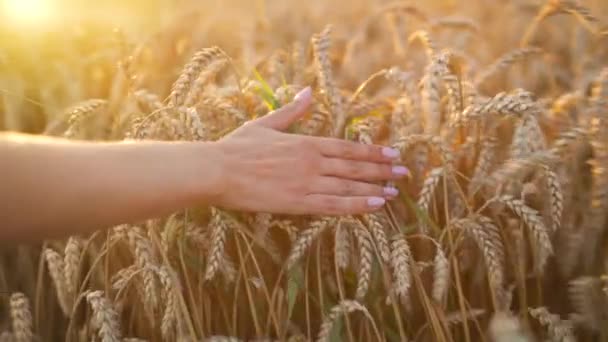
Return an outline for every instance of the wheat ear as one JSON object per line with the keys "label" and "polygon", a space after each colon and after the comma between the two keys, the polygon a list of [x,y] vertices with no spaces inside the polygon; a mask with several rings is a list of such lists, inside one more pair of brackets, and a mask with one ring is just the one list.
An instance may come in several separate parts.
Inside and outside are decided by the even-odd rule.
{"label": "wheat ear", "polygon": [[301,259],[317,237],[325,231],[327,227],[335,223],[335,219],[331,218],[323,218],[318,220],[312,221],[309,225],[310,228],[301,232],[297,238],[291,249],[289,256],[287,260],[287,268],[290,269]]}
{"label": "wheat ear", "polygon": [[214,278],[222,262],[225,251],[225,245],[228,231],[230,228],[229,224],[218,209],[212,207],[211,216],[211,220],[208,228],[211,232],[211,246],[208,255],[204,279],[208,281]]}
{"label": "wheat ear", "polygon": [[336,137],[342,137],[346,122],[346,117],[343,106],[343,100],[336,87],[329,54],[331,47],[331,39],[332,25],[327,25],[322,32],[313,36],[312,41],[313,49],[319,82],[321,90],[335,119],[335,123],[333,135]]}
{"label": "wheat ear", "polygon": [[65,268],[63,260],[59,254],[55,251],[47,248],[44,252],[45,259],[46,259],[49,271],[55,287],[59,304],[62,310],[66,316],[70,316],[72,309],[71,302],[69,299],[68,288],[64,272]]}
{"label": "wheat ear", "polygon": [[10,298],[10,314],[12,322],[12,327],[14,339],[17,342],[30,342],[33,340],[32,323],[32,317],[30,309],[29,301],[23,293],[13,293]]}
{"label": "wheat ear", "polygon": [[321,326],[317,339],[318,342],[323,342],[328,341],[333,327],[338,319],[342,316],[356,311],[360,311],[369,314],[367,309],[363,305],[356,301],[348,300],[344,300],[335,306],[330,310],[330,314],[325,318]]}
{"label": "wheat ear", "polygon": [[407,240],[399,234],[397,234],[392,238],[391,245],[391,258],[390,260],[393,271],[394,286],[395,294],[407,301],[409,300],[409,290],[411,286],[411,268],[410,264],[413,259]]}
{"label": "wheat ear", "polygon": [[83,249],[83,242],[80,238],[76,237],[70,237],[67,242],[65,247],[64,256],[64,270],[66,282],[67,290],[71,297],[71,298],[75,299],[77,295],[78,287],[79,275],[79,271],[81,256]]}
{"label": "wheat ear", "polygon": [[530,229],[532,240],[537,252],[537,257],[535,265],[537,271],[542,272],[547,260],[553,253],[553,247],[551,242],[549,233],[542,220],[538,211],[525,205],[523,201],[508,195],[503,195],[498,200],[506,205],[517,214],[528,227]]}
{"label": "wheat ear", "polygon": [[102,291],[93,291],[86,294],[86,298],[92,309],[93,313],[91,320],[91,322],[98,332],[99,339],[103,342],[117,342],[121,341],[121,336],[119,318],[117,313],[112,306],[111,302],[107,299]]}
{"label": "wheat ear", "polygon": [[358,278],[356,290],[355,299],[359,301],[363,300],[369,289],[369,285],[371,280],[373,257],[373,251],[372,238],[369,232],[361,222],[357,221],[354,232],[358,242],[359,250],[359,263]]}
{"label": "wheat ear", "polygon": [[573,327],[571,322],[567,320],[561,320],[558,315],[550,313],[546,307],[538,307],[536,308],[529,308],[530,315],[539,321],[547,330],[552,341],[567,342],[574,342],[575,340],[573,332]]}
{"label": "wheat ear", "polygon": [[191,89],[193,83],[204,68],[223,54],[222,50],[217,47],[213,47],[209,48],[204,48],[195,53],[191,59],[184,67],[178,78],[173,85],[169,98],[169,107],[178,107],[184,104],[184,102],[188,93]]}

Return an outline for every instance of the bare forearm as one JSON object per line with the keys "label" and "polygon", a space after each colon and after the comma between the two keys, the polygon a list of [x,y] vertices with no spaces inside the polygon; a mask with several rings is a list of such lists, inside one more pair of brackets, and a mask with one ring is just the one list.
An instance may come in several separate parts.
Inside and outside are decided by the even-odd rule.
{"label": "bare forearm", "polygon": [[2,169],[0,179],[0,221],[3,226],[0,230],[0,237],[11,238],[39,238],[89,232],[96,228],[153,217],[157,217],[202,201],[213,193],[218,175],[216,154],[210,146],[203,143],[140,142],[136,143],[81,143],[19,135],[0,135],[0,161]]}
{"label": "bare forearm", "polygon": [[86,233],[98,228],[160,216],[201,203],[239,211],[284,214],[331,215],[364,214],[378,210],[399,192],[396,188],[377,183],[399,179],[408,173],[405,167],[393,164],[400,155],[399,150],[375,145],[364,145],[338,139],[302,136],[281,132],[304,116],[312,101],[312,90],[308,87],[298,93],[290,103],[240,127],[213,143],[188,142],[104,143],[71,142],[46,138],[22,136],[0,136],[0,239],[41,239],[73,233]]}

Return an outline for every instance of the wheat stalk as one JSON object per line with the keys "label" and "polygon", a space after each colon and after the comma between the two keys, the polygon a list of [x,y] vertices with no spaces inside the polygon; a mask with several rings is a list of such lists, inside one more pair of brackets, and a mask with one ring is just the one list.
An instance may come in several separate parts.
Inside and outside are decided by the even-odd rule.
{"label": "wheat stalk", "polygon": [[159,97],[154,93],[146,89],[140,89],[132,93],[138,106],[142,112],[148,114],[156,112],[162,111],[164,107]]}
{"label": "wheat stalk", "polygon": [[92,325],[97,329],[99,338],[103,342],[117,342],[121,341],[120,324],[118,314],[113,308],[111,302],[107,299],[102,291],[94,291],[86,293],[86,297],[87,301],[90,305],[93,312],[91,320]]}
{"label": "wheat stalk", "polygon": [[408,38],[408,44],[410,45],[417,41],[421,43],[425,50],[427,58],[430,61],[436,53],[438,49],[436,44],[427,31],[422,30],[418,30],[410,34]]}
{"label": "wheat stalk", "polygon": [[135,262],[137,266],[141,271],[143,281],[144,295],[143,302],[147,312],[152,317],[158,305],[158,299],[157,282],[155,270],[157,264],[152,245],[150,240],[146,239],[141,228],[136,226],[128,228],[127,234],[129,243],[135,257]]}
{"label": "wheat stalk", "polygon": [[449,262],[444,253],[440,245],[436,243],[436,250],[433,265],[433,271],[432,298],[438,303],[443,303],[445,297],[448,291],[449,284],[450,278],[450,267]]}
{"label": "wheat stalk", "polygon": [[553,152],[553,150],[549,150],[545,151],[541,151],[533,153],[523,158],[506,160],[502,166],[497,169],[491,176],[486,178],[485,183],[492,185],[501,184],[508,180],[511,181],[522,178],[526,174],[542,165],[551,165],[557,162],[558,155]]}
{"label": "wheat stalk", "polygon": [[[426,178],[420,191],[418,202],[417,201],[418,206],[423,212],[428,213],[429,209],[433,196],[435,190],[438,185],[441,178],[445,172],[445,167],[438,167],[431,170],[427,178]],[[426,225],[423,221],[420,226],[423,233],[428,233],[428,228],[427,230]]]}
{"label": "wheat stalk", "polygon": [[291,249],[286,265],[289,270],[301,259],[317,237],[323,233],[329,226],[334,224],[334,219],[330,218],[321,218],[321,219],[312,221],[309,225],[310,228],[300,233],[297,238]]}
{"label": "wheat stalk", "polygon": [[397,84],[402,91],[406,91],[410,90],[410,86],[413,80],[414,76],[412,72],[403,71],[399,67],[395,66],[385,71],[382,75],[388,80]]}
{"label": "wheat stalk", "polygon": [[217,55],[214,60],[211,60],[207,66],[202,70],[196,78],[188,92],[184,101],[184,106],[189,107],[196,105],[199,102],[204,89],[208,82],[214,77],[228,64],[228,60]]}
{"label": "wheat stalk", "polygon": [[324,320],[322,324],[316,341],[321,342],[328,341],[332,330],[337,320],[342,316],[356,311],[360,311],[369,314],[367,309],[363,305],[356,301],[348,300],[344,300],[338,304],[331,309],[329,314]]}
{"label": "wheat stalk", "polygon": [[220,56],[224,54],[219,47],[211,47],[209,48],[204,48],[195,53],[189,62],[184,67],[178,78],[173,85],[169,97],[169,107],[178,107],[183,105],[188,93],[191,89],[193,83],[204,68],[214,61]]}
{"label": "wheat stalk", "polygon": [[424,125],[425,133],[433,135],[438,135],[441,122],[441,87],[445,76],[450,72],[449,67],[452,56],[450,52],[446,51],[433,56],[430,62],[425,69],[425,74],[421,81],[421,92],[422,108],[425,115],[422,121]]}
{"label": "wheat stalk", "polygon": [[606,316],[605,305],[606,297],[602,290],[601,280],[590,276],[584,276],[568,281],[568,294],[571,304],[575,312],[571,315],[573,322],[583,325],[594,331],[599,332],[604,325]]}
{"label": "wheat stalk", "polygon": [[191,108],[181,107],[177,110],[180,117],[179,122],[185,126],[185,129],[188,133],[187,137],[189,138],[188,140],[202,141],[207,140],[207,132],[208,130],[201,119],[196,108],[190,107]]}
{"label": "wheat stalk", "polygon": [[342,269],[346,269],[350,263],[351,245],[351,241],[350,232],[347,228],[343,226],[343,220],[340,220],[335,230],[334,241],[334,254],[335,262],[338,267]]}
{"label": "wheat stalk", "polygon": [[71,315],[72,308],[66,279],[64,271],[65,267],[63,260],[59,254],[56,251],[46,248],[44,254],[51,277],[55,286],[58,301],[63,313],[67,316]]}
{"label": "wheat stalk", "polygon": [[76,237],[70,237],[67,242],[65,247],[64,256],[64,270],[67,290],[71,297],[75,299],[77,294],[78,288],[80,262],[81,256],[83,249],[83,242],[80,238]]}
{"label": "wheat stalk", "polygon": [[320,88],[335,120],[335,125],[333,135],[337,137],[342,137],[346,121],[346,117],[343,106],[343,100],[336,87],[329,54],[331,47],[331,38],[332,26],[327,25],[322,32],[313,36],[312,42],[315,59],[315,65],[317,69],[317,75],[319,80]]}
{"label": "wheat stalk", "polygon": [[366,224],[370,231],[377,248],[381,257],[384,262],[389,262],[391,255],[388,241],[385,230],[386,222],[386,217],[381,216],[379,213],[372,213],[363,215],[363,220]]}
{"label": "wheat stalk", "polygon": [[537,115],[540,109],[537,103],[533,99],[532,93],[521,89],[517,89],[509,93],[501,92],[491,98],[481,102],[473,104],[465,108],[461,115],[457,116],[455,120],[449,123],[451,127],[459,127],[468,124],[473,121],[477,121],[483,119],[487,116],[494,113],[504,116],[509,116],[521,118],[525,115]]}
{"label": "wheat stalk", "polygon": [[288,220],[278,220],[273,222],[273,226],[275,226],[285,231],[288,235],[290,242],[293,243],[297,240],[300,230],[292,221]]}
{"label": "wheat stalk", "polygon": [[559,179],[557,174],[548,167],[549,166],[544,165],[543,168],[546,181],[546,185],[549,193],[549,199],[551,216],[552,226],[552,232],[555,233],[561,227],[561,223],[564,203],[564,198]]}
{"label": "wheat stalk", "polygon": [[407,301],[409,296],[409,290],[411,286],[411,276],[410,263],[413,258],[407,240],[399,234],[393,236],[391,243],[391,256],[390,261],[393,269],[394,287],[395,294]]}
{"label": "wheat stalk", "polygon": [[591,25],[598,23],[598,19],[585,7],[573,0],[548,0],[540,10],[524,34],[520,42],[520,46],[526,46],[531,39],[532,39],[537,28],[542,21],[551,16],[561,13],[567,13],[573,15],[586,29],[592,33],[595,33],[596,29]]}
{"label": "wheat stalk", "polygon": [[196,107],[201,113],[206,112],[216,114],[227,118],[231,118],[235,119],[239,123],[243,123],[249,120],[249,116],[227,99],[220,97],[205,97],[200,101]]}
{"label": "wheat stalk", "polygon": [[10,314],[12,322],[12,328],[14,341],[19,342],[30,342],[33,340],[32,323],[32,319],[29,302],[26,296],[22,293],[13,293],[10,297]]}
{"label": "wheat stalk", "polygon": [[511,145],[510,156],[512,159],[523,158],[535,152],[545,150],[546,148],[545,138],[540,128],[537,120],[535,116],[527,115],[519,121],[514,133]]}
{"label": "wheat stalk", "polygon": [[525,47],[509,51],[500,57],[490,65],[478,74],[475,80],[476,87],[479,87],[495,75],[505,71],[515,64],[525,61],[529,58],[540,54],[544,51],[537,47]]}
{"label": "wheat stalk", "polygon": [[505,267],[504,249],[498,228],[492,222],[492,220],[484,216],[475,216],[470,219],[460,219],[461,223],[455,222],[454,225],[461,225],[473,238],[482,252],[488,275],[489,280],[494,294],[501,301],[504,297]]}
{"label": "wheat stalk", "polygon": [[371,278],[373,255],[372,238],[368,230],[364,227],[362,223],[357,221],[359,224],[355,224],[354,232],[358,242],[359,250],[359,261],[358,278],[355,297],[356,301],[362,301],[369,290],[369,286]]}
{"label": "wheat stalk", "polygon": [[177,292],[180,288],[174,271],[164,265],[158,269],[158,275],[163,287],[163,296],[165,299],[165,307],[161,323],[161,333],[164,340],[173,340],[175,336],[179,336],[177,329],[178,325],[179,301]]}
{"label": "wheat stalk", "polygon": [[574,342],[575,340],[573,332],[573,327],[570,321],[566,320],[561,320],[559,316],[554,314],[550,313],[546,307],[538,307],[536,308],[528,308],[530,315],[536,319],[548,330],[550,338],[554,341],[567,342]]}
{"label": "wheat stalk", "polygon": [[488,174],[490,170],[493,165],[495,158],[496,150],[498,143],[497,139],[493,137],[488,137],[483,140],[481,150],[470,181],[467,190],[468,194],[471,195],[477,192],[482,184],[484,179]]}
{"label": "wheat stalk", "polygon": [[538,212],[532,208],[526,206],[524,202],[507,195],[505,195],[498,198],[499,201],[505,204],[518,215],[531,231],[531,236],[537,251],[537,255],[535,267],[538,272],[542,272],[547,260],[553,253],[553,247],[549,235],[549,231],[545,226]]}
{"label": "wheat stalk", "polygon": [[132,265],[122,269],[115,273],[114,274],[111,279],[112,289],[118,291],[122,291],[139,271],[138,265]]}
{"label": "wheat stalk", "polygon": [[222,262],[225,251],[225,245],[228,231],[230,228],[229,224],[218,209],[212,207],[211,216],[211,220],[208,228],[211,232],[211,247],[208,254],[207,261],[207,266],[206,266],[204,279],[208,281],[214,278]]}
{"label": "wheat stalk", "polygon": [[462,91],[461,83],[457,75],[452,74],[448,74],[443,77],[443,83],[446,89],[448,99],[447,114],[445,119],[449,122],[453,121],[459,114],[463,110],[464,102]]}
{"label": "wheat stalk", "polygon": [[67,122],[68,126],[67,130],[64,132],[64,136],[70,138],[75,137],[79,130],[83,122],[89,118],[100,113],[106,109],[108,105],[108,101],[103,99],[91,99],[80,103],[70,108],[65,114],[67,118]]}
{"label": "wheat stalk", "polygon": [[[20,43],[0,47],[0,130],[35,132],[46,126],[45,133],[92,140],[146,139],[208,143],[230,138],[229,133],[249,121],[289,103],[307,85],[314,87],[314,103],[285,132],[397,147],[400,151],[399,161],[413,171],[406,179],[388,181],[407,199],[414,198],[417,205],[394,198],[382,211],[329,217],[233,212],[212,208],[190,208],[158,219],[114,227],[105,238],[96,234],[85,240],[47,241],[41,255],[59,305],[39,298],[32,307],[37,320],[15,326],[20,306],[12,296],[0,327],[0,341],[67,338],[77,340],[169,341],[304,341],[312,339],[385,340],[477,340],[489,329],[488,341],[523,341],[537,339],[566,340],[607,339],[608,261],[603,252],[608,201],[608,119],[608,69],[605,65],[607,29],[582,1],[546,0],[538,4],[518,1],[502,7],[493,4],[471,9],[471,17],[443,16],[440,6],[428,15],[407,1],[379,4],[370,1],[342,6],[315,3],[284,7],[262,0],[255,2],[258,21],[241,20],[246,41],[231,40],[236,33],[221,22],[224,13],[199,26],[200,11],[187,8],[168,29],[145,39],[122,39],[120,46],[97,44],[77,60],[69,60],[69,52],[80,51],[81,41],[67,41],[67,50],[49,60],[23,59]],[[0,289],[27,291],[48,276],[31,265],[31,247],[9,248],[1,256]],[[178,76],[172,64],[192,49],[196,52]],[[372,333],[358,313],[339,326],[341,316],[361,310],[375,327]],[[215,40],[236,54],[237,65],[220,47],[195,50]],[[255,72],[229,80],[226,66]],[[324,21],[335,24],[313,32],[298,20],[316,25]],[[567,290],[570,303],[554,303],[552,297]],[[569,15],[549,21],[542,33],[536,29],[543,20],[559,14]],[[555,253],[559,273],[556,277],[547,260]],[[67,100],[93,98],[63,110]],[[285,7],[302,15],[280,16]],[[220,6],[220,11],[231,14],[233,6]],[[382,323],[379,334],[371,315]],[[410,35],[407,48],[398,39]],[[297,267],[310,256],[310,267]],[[535,17],[522,38],[519,33]],[[121,339],[120,324],[129,338]],[[63,313],[66,319],[47,319]],[[508,46],[521,38],[522,46]],[[457,13],[460,5],[445,9]],[[121,69],[111,70],[117,60]]]}
{"label": "wheat stalk", "polygon": [[436,149],[439,153],[442,159],[443,164],[450,167],[454,160],[454,156],[451,150],[445,143],[441,137],[427,134],[414,134],[402,137],[392,144],[394,148],[399,150],[403,156],[407,154],[407,151],[417,144],[421,143],[425,143],[431,146]]}

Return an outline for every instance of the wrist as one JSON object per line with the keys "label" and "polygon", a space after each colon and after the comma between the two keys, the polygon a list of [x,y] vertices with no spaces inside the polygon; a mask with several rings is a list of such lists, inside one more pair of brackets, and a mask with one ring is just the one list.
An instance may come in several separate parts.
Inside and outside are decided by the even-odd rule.
{"label": "wrist", "polygon": [[194,194],[196,202],[204,202],[210,204],[218,203],[220,197],[226,190],[227,177],[229,174],[226,169],[225,155],[221,152],[220,145],[216,142],[194,142],[194,156],[190,158],[194,163],[193,189],[196,189]]}

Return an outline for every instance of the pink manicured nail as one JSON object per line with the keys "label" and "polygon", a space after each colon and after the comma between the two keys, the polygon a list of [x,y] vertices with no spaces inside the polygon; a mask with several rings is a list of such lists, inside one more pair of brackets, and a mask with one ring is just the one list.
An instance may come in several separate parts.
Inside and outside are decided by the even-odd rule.
{"label": "pink manicured nail", "polygon": [[400,154],[399,150],[392,148],[387,147],[383,147],[382,149],[382,153],[385,157],[393,159],[399,157],[400,155]]}
{"label": "pink manicured nail", "polygon": [[392,173],[396,175],[403,176],[408,174],[409,172],[409,171],[406,167],[400,166],[393,166],[392,169]]}
{"label": "pink manicured nail", "polygon": [[385,195],[390,197],[394,197],[398,195],[398,189],[397,189],[393,187],[385,187],[384,189],[384,193]]}
{"label": "pink manicured nail", "polygon": [[369,197],[367,201],[368,205],[373,208],[378,208],[384,205],[386,201],[385,200],[384,198],[378,197]]}
{"label": "pink manicured nail", "polygon": [[296,94],[294,98],[294,101],[298,101],[309,97],[311,96],[312,92],[310,87],[306,87]]}

